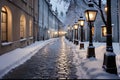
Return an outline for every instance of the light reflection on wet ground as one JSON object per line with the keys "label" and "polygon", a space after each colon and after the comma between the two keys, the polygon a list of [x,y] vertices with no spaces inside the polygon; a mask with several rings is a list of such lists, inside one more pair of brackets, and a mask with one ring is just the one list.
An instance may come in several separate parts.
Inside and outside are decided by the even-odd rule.
{"label": "light reflection on wet ground", "polygon": [[71,50],[69,46],[65,43],[64,38],[61,38],[56,41],[52,43],[51,43],[43,48],[35,55],[29,60],[27,62],[20,66],[10,72],[5,76],[4,75],[3,79],[75,79],[77,78],[76,73],[76,68],[74,64],[72,64],[73,58],[72,60],[73,56],[73,55]]}

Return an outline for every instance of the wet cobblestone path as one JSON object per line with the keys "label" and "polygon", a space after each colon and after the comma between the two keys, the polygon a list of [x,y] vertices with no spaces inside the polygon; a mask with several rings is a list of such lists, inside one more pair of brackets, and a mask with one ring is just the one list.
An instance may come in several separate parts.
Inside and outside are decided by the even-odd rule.
{"label": "wet cobblestone path", "polygon": [[70,48],[65,42],[63,38],[62,38],[58,39],[59,40],[52,42],[54,43],[51,43],[44,47],[29,60],[23,64],[16,68],[12,70],[6,75],[2,78],[5,79],[77,79],[76,72],[76,68],[74,64],[72,63],[73,59],[72,60],[73,56],[72,53],[70,52],[72,52]]}

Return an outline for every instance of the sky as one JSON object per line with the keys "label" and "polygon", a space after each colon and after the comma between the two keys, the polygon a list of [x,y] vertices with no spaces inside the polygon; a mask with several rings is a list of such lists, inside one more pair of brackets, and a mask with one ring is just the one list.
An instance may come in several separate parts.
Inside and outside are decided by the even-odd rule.
{"label": "sky", "polygon": [[68,5],[66,4],[65,6],[65,2],[62,1],[60,4],[59,0],[51,0],[51,2],[50,2],[52,5],[53,10],[57,9],[55,8],[57,7],[59,14],[61,11],[66,12],[67,10]]}
{"label": "sky", "polygon": [[[59,14],[57,15],[59,15],[58,18],[59,16],[64,22],[65,15],[66,17],[66,12],[68,8],[69,4],[66,4],[66,3],[62,1],[63,2],[59,2],[59,0],[51,0],[50,4],[51,3],[52,4],[52,8],[55,12],[56,7],[57,9]],[[63,12],[64,16],[61,18],[60,15],[61,12]]]}
{"label": "sky", "polygon": [[[60,0],[51,0],[50,2],[52,5],[52,9],[55,11],[57,7],[58,12],[58,16],[60,19],[60,20],[64,22],[66,17],[66,12],[69,6],[69,4],[67,4],[63,1],[60,2]],[[61,16],[60,15],[61,12],[63,12],[63,17]],[[103,3],[106,3],[106,0],[103,0]]]}

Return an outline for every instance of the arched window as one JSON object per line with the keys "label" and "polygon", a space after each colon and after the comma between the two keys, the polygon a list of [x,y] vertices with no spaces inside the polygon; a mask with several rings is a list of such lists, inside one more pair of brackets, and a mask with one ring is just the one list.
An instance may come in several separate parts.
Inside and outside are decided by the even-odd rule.
{"label": "arched window", "polygon": [[30,20],[29,23],[29,36],[32,37],[33,35],[33,33],[32,28],[33,30],[32,24],[32,20]]}
{"label": "arched window", "polygon": [[20,19],[20,37],[21,39],[25,38],[26,30],[25,29],[26,23],[25,16],[23,14]]}
{"label": "arched window", "polygon": [[1,8],[1,28],[0,26],[1,30],[0,32],[1,34],[0,33],[1,41],[2,43],[7,42],[11,42],[12,40],[12,14],[10,9],[8,8],[10,7],[4,6]]}
{"label": "arched window", "polygon": [[4,42],[8,42],[8,36],[7,32],[8,32],[7,19],[7,13],[8,15],[6,8],[4,7],[2,7],[1,16],[1,41]]}

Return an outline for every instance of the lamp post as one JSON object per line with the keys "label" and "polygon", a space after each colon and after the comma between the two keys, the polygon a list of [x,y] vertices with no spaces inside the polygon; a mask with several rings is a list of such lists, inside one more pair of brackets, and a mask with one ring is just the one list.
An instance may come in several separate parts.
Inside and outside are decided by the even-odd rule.
{"label": "lamp post", "polygon": [[80,49],[83,49],[84,47],[84,43],[82,43],[83,41],[83,28],[85,20],[84,20],[82,16],[81,16],[79,20],[78,21],[79,26],[81,26],[81,38]]}
{"label": "lamp post", "polygon": [[93,45],[92,39],[93,41],[92,36],[92,26],[94,21],[95,21],[97,14],[98,11],[94,9],[94,6],[92,2],[90,0],[89,4],[88,4],[90,9],[86,10],[85,13],[86,19],[89,24],[90,30],[90,34],[89,32],[90,36],[89,41],[89,45],[87,53],[87,57],[90,58],[91,57],[95,57],[95,47]]}
{"label": "lamp post", "polygon": [[74,38],[75,37],[74,39],[74,42],[77,46],[79,42],[78,41],[78,26],[77,22],[75,22],[74,26],[75,34]]}
{"label": "lamp post", "polygon": [[113,53],[112,39],[112,31],[111,18],[111,0],[107,0],[107,7],[106,11],[107,15],[107,35],[106,48],[106,53],[104,55],[103,67],[106,71],[107,72],[114,74],[117,74],[116,59],[116,56],[114,52]]}
{"label": "lamp post", "polygon": [[70,27],[70,41],[72,41],[72,27]]}
{"label": "lamp post", "polygon": [[70,27],[69,25],[67,31],[68,29],[68,37],[67,35],[69,41],[70,39]]}
{"label": "lamp post", "polygon": [[73,34],[74,30],[73,32],[74,29],[72,25],[71,31],[72,30],[71,32],[72,36],[71,35],[72,41],[73,42],[74,42],[73,38],[74,32]]}

